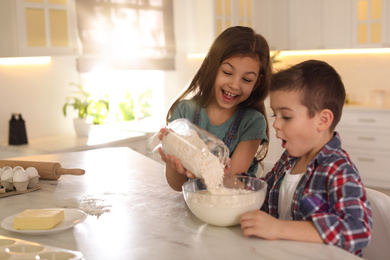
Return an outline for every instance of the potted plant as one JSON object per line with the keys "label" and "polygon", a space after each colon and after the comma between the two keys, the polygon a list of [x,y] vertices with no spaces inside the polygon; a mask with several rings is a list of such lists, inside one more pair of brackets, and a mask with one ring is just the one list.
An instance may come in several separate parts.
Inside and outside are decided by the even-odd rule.
{"label": "potted plant", "polygon": [[90,92],[86,91],[83,85],[74,83],[70,83],[78,88],[74,93],[74,95],[66,97],[66,101],[62,108],[64,116],[68,115],[67,114],[67,107],[71,106],[77,111],[78,115],[74,120],[74,125],[77,136],[88,136],[88,135],[93,124],[102,124],[107,117],[109,106],[109,104],[107,96],[101,96],[93,98]]}

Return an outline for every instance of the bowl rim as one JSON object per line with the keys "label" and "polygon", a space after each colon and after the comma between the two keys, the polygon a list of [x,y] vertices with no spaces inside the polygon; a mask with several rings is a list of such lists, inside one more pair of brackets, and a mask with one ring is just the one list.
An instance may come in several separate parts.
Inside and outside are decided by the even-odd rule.
{"label": "bowl rim", "polygon": [[[249,193],[231,194],[220,194],[206,193],[202,193],[190,191],[186,190],[185,187],[186,186],[190,185],[190,183],[201,181],[201,178],[197,178],[186,181],[182,186],[182,191],[183,193],[192,194],[197,194],[201,196],[247,196],[250,194],[261,192],[264,192],[267,188],[267,182],[263,180],[256,177],[244,176],[233,176],[236,178],[240,178],[257,180],[261,182],[262,189],[256,190],[243,189],[241,190],[246,190],[253,191]],[[203,190],[207,190],[207,187],[206,189]]]}

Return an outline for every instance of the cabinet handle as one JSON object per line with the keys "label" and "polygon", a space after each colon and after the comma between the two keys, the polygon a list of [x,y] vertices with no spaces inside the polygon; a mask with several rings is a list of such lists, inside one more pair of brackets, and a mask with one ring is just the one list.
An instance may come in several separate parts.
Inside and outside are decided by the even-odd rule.
{"label": "cabinet handle", "polygon": [[358,121],[360,122],[373,123],[377,121],[373,118],[359,118]]}
{"label": "cabinet handle", "polygon": [[364,137],[359,136],[358,139],[358,140],[365,141],[375,141],[375,137],[366,137],[362,136]]}
{"label": "cabinet handle", "polygon": [[358,157],[358,161],[371,162],[375,162],[375,159],[374,158],[370,158]]}

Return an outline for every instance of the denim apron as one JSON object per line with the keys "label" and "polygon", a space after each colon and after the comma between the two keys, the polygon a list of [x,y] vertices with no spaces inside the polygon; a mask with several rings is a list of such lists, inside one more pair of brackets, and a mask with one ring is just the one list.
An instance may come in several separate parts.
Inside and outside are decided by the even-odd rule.
{"label": "denim apron", "polygon": [[[234,121],[225,137],[223,139],[224,144],[229,148],[231,143],[237,136],[237,132],[240,124],[243,118],[245,112],[245,108],[244,110],[241,106],[238,108],[238,112],[234,120]],[[197,125],[199,125],[200,119],[201,110],[201,106],[197,103],[196,105],[193,118],[193,123]]]}

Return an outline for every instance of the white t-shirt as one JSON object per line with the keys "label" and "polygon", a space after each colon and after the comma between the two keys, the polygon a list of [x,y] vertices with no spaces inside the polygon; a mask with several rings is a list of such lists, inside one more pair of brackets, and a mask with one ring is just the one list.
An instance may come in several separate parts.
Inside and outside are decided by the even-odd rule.
{"label": "white t-shirt", "polygon": [[285,175],[280,188],[279,194],[278,209],[279,219],[282,220],[291,220],[291,205],[293,196],[297,186],[300,180],[304,173],[296,174],[291,175],[291,168]]}

